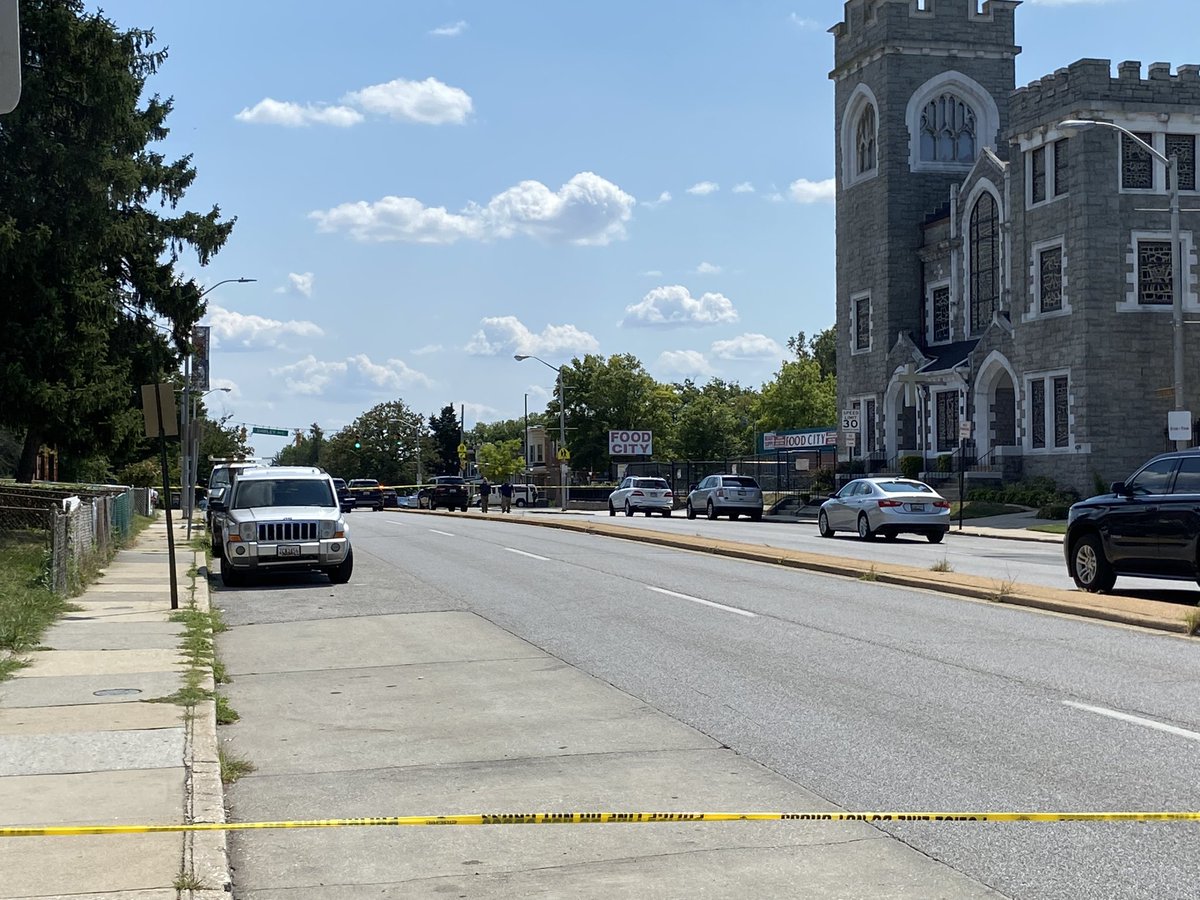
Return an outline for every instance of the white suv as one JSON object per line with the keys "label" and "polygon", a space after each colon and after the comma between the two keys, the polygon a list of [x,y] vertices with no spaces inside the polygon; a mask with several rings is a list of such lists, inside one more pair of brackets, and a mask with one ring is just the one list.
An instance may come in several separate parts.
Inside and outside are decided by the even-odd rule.
{"label": "white suv", "polygon": [[348,527],[342,512],[332,478],[320,469],[305,467],[264,467],[241,471],[227,496],[216,502],[224,524],[221,570],[222,579],[227,586],[241,585],[250,574],[283,571],[323,571],[335,585],[348,582],[352,572],[353,560]]}

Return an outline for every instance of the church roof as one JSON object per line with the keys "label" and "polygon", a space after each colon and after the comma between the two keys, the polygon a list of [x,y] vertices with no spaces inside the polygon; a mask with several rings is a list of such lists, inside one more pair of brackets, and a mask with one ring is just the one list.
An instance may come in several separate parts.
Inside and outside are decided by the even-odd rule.
{"label": "church roof", "polygon": [[934,374],[948,372],[965,362],[970,353],[978,343],[978,338],[939,346],[924,351],[925,355],[929,360],[917,371],[921,374]]}

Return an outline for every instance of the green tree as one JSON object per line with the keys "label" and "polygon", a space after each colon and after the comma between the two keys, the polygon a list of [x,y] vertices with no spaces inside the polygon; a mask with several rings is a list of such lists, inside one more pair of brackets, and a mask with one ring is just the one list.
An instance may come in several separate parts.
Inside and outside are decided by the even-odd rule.
{"label": "green tree", "polygon": [[519,438],[494,443],[490,442],[479,446],[477,453],[477,465],[484,476],[495,484],[511,478],[525,469],[522,453],[522,444]]}
{"label": "green tree", "polygon": [[460,467],[457,450],[462,434],[459,420],[453,405],[449,403],[438,413],[431,416],[429,420],[431,447],[435,474],[444,475],[455,475],[459,473]]}
{"label": "green tree", "polygon": [[325,469],[342,478],[375,478],[385,484],[411,484],[415,482],[418,450],[424,431],[424,419],[399,400],[379,404],[366,411],[328,440],[322,450]]}
{"label": "green tree", "polygon": [[797,359],[814,359],[818,364],[821,377],[836,376],[836,325],[832,325],[809,339],[803,331],[788,339],[787,344],[788,348]]}
{"label": "green tree", "polygon": [[836,379],[832,376],[822,377],[819,363],[814,358],[804,358],[793,361],[784,361],[773,380],[763,385],[756,406],[757,426],[763,431],[828,426],[836,421]]}
{"label": "green tree", "polygon": [[[102,14],[87,12],[83,0],[28,0],[21,5],[22,98],[16,110],[0,119],[0,297],[8,298],[0,340],[0,423],[22,432],[22,451],[16,474],[20,481],[32,480],[37,452],[44,443],[57,446],[65,457],[139,453],[141,416],[134,398],[139,384],[160,381],[175,365],[204,309],[196,282],[181,279],[174,267],[185,247],[194,250],[203,267],[226,241],[234,222],[221,220],[218,207],[204,214],[175,211],[196,174],[188,155],[170,162],[153,145],[167,137],[172,102],[147,91],[147,80],[167,58],[149,30],[120,30]],[[165,335],[155,325],[167,322]]]}

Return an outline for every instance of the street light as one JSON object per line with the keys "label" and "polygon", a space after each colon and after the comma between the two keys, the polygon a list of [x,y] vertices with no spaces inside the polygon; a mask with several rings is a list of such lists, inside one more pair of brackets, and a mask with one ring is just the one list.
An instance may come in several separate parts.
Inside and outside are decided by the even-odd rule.
{"label": "street light", "polygon": [[[1119,132],[1134,142],[1158,162],[1165,166],[1168,174],[1168,187],[1170,218],[1172,281],[1173,338],[1174,395],[1174,411],[1184,411],[1184,367],[1183,294],[1181,280],[1180,211],[1178,179],[1178,158],[1174,155],[1168,157],[1131,131],[1112,122],[1095,119],[1066,119],[1058,124],[1058,129],[1068,137],[1080,131],[1097,126],[1105,127]],[[1190,441],[1180,440],[1176,442],[1176,449],[1185,449]]]}
{"label": "street light", "polygon": [[[559,447],[561,451],[566,449],[565,407],[564,394],[564,381],[561,367],[555,366],[533,355],[523,354],[514,354],[514,360],[521,361],[532,358],[556,372],[558,377],[560,413],[560,436]],[[564,458],[560,462],[561,508],[565,513],[568,503],[568,463]]]}

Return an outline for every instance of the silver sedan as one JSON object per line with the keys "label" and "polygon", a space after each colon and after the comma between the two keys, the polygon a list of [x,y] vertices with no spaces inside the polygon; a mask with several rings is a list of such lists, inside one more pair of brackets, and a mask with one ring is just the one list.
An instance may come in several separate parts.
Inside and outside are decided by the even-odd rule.
{"label": "silver sedan", "polygon": [[818,530],[823,537],[832,537],[838,530],[856,532],[861,539],[869,540],[879,534],[890,539],[901,533],[924,534],[931,543],[939,543],[950,528],[950,503],[927,484],[914,480],[896,477],[861,478],[850,482],[823,504],[818,515]]}

